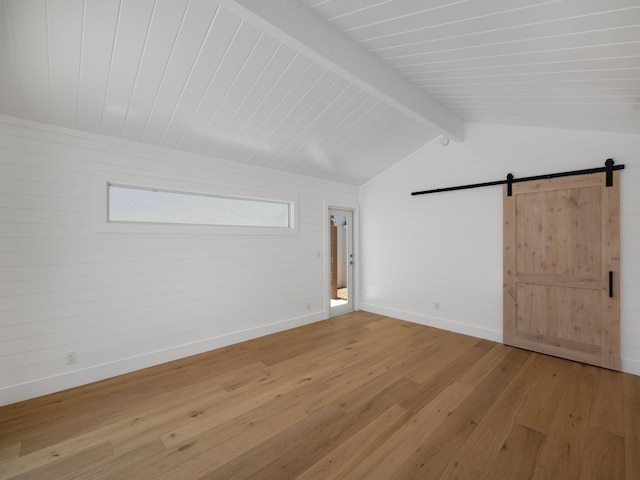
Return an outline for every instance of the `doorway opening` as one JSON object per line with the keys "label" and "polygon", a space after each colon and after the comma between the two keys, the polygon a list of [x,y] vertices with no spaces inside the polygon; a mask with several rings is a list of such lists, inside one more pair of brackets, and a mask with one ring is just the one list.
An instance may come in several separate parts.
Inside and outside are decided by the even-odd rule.
{"label": "doorway opening", "polygon": [[349,210],[329,209],[330,247],[330,269],[330,283],[329,294],[331,316],[342,314],[353,310],[353,213]]}

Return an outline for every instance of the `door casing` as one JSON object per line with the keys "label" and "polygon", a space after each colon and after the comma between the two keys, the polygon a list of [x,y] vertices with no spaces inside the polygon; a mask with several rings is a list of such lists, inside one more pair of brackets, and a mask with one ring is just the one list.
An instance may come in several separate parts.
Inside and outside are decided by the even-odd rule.
{"label": "door casing", "polygon": [[[328,307],[329,315],[331,317],[354,311],[356,302],[355,255],[355,243],[356,239],[355,218],[355,210],[346,208],[329,207],[327,213],[328,224],[327,243],[327,264],[329,264],[331,256],[330,221],[331,215],[339,215],[346,216],[348,225],[347,246],[347,276],[348,302],[344,305],[331,307],[330,296],[328,293],[326,299]],[[330,292],[330,265],[328,265],[327,286],[326,291]]]}

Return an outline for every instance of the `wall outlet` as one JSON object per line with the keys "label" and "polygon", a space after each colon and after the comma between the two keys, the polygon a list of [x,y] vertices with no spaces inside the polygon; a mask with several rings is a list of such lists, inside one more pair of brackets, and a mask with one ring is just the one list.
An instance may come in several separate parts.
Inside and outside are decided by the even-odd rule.
{"label": "wall outlet", "polygon": [[68,365],[72,365],[77,364],[78,356],[77,351],[73,351],[75,352],[68,352],[66,355],[66,364]]}
{"label": "wall outlet", "polygon": [[306,306],[307,310],[310,310],[311,308],[311,304],[309,301]]}
{"label": "wall outlet", "polygon": [[439,302],[435,302],[434,304],[434,308],[435,310],[439,310],[440,308],[440,304]]}

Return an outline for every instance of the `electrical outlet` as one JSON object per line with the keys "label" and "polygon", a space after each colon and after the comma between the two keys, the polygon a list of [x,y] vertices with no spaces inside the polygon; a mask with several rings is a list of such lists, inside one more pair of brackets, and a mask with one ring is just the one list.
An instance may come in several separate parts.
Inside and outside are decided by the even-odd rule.
{"label": "electrical outlet", "polygon": [[77,359],[78,361],[77,355],[78,357],[77,351],[73,351],[75,352],[68,352],[66,355],[66,364],[68,365],[72,365],[77,364]]}
{"label": "electrical outlet", "polygon": [[440,304],[439,302],[435,302],[434,304],[434,308],[435,310],[439,310],[440,308]]}
{"label": "electrical outlet", "polygon": [[310,310],[311,308],[311,304],[309,301],[306,306],[307,310]]}

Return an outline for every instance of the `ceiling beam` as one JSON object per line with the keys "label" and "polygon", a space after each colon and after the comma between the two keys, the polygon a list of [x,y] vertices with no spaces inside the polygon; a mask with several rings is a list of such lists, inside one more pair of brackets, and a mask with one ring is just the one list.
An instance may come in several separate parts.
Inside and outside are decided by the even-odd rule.
{"label": "ceiling beam", "polygon": [[422,123],[432,130],[458,141],[464,140],[464,123],[460,118],[433,98],[426,92],[407,80],[317,14],[299,0],[219,0],[220,4],[311,59],[331,71],[345,78],[369,93]]}

